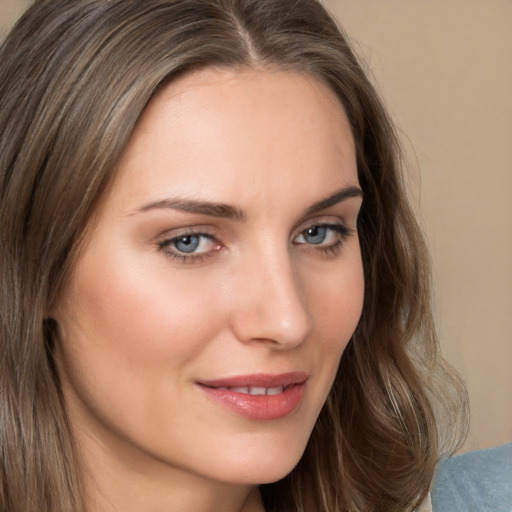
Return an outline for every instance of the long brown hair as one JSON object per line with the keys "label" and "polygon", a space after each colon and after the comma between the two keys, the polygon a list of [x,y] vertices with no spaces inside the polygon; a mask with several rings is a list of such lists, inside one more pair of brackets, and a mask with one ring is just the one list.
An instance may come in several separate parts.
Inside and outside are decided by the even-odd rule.
{"label": "long brown hair", "polygon": [[284,480],[260,488],[267,511],[338,512],[345,510],[402,511],[413,509],[426,496],[441,448],[450,450],[461,437],[465,408],[464,389],[440,360],[432,318],[427,255],[423,240],[407,202],[400,172],[400,150],[394,130],[378,97],[338,27],[317,0],[37,0],[17,24],[0,49],[0,348],[0,509],[4,512],[64,512],[85,510],[76,455],[52,358],[54,322],[45,317],[72,265],[96,205],[115,173],[116,165],[138,118],[159,87],[181,74],[206,66],[235,67],[273,66],[305,73],[329,85],[346,109],[356,143],[359,178],[365,197],[358,224],[366,286],[362,319],[343,356],[337,378],[300,463]]}

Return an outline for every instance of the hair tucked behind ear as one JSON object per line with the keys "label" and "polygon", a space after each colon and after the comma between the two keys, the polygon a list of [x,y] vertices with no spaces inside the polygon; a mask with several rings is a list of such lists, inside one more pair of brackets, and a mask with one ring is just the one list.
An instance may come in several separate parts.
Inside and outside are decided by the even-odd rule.
{"label": "hair tucked behind ear", "polygon": [[277,67],[305,73],[329,85],[346,109],[356,143],[359,179],[365,195],[359,225],[366,284],[364,311],[360,324],[344,354],[336,381],[300,463],[285,480],[261,487],[268,511],[332,512],[350,510],[403,512],[416,506],[427,492],[442,443],[460,439],[465,400],[463,389],[439,358],[430,305],[428,264],[424,243],[405,196],[399,168],[399,146],[383,106],[338,28],[317,0],[38,0],[19,21],[0,51],[0,336],[0,510],[7,512],[84,512],[79,467],[51,354],[55,327],[47,313],[70,269],[96,205],[112,179],[116,165],[139,116],[160,86],[182,74],[201,67]]}

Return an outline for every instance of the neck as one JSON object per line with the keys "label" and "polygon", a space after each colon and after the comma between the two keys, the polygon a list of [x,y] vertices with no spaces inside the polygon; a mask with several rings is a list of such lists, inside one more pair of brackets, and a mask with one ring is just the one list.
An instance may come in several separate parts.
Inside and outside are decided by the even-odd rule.
{"label": "neck", "polygon": [[265,512],[257,486],[223,483],[175,467],[149,456],[124,452],[119,446],[101,443],[85,435],[79,442],[79,449],[87,512],[219,512]]}
{"label": "neck", "polygon": [[141,482],[141,479],[112,478],[102,481],[101,486],[95,480],[94,485],[85,486],[88,499],[86,507],[87,512],[216,512],[264,512],[258,489],[207,488],[203,486],[177,486],[175,481],[162,487],[161,482],[149,481]]}

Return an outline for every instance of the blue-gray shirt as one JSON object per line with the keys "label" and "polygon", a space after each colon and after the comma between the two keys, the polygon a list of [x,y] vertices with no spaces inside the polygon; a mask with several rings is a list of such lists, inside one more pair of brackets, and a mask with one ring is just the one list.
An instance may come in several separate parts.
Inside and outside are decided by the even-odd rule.
{"label": "blue-gray shirt", "polygon": [[512,443],[499,447],[471,452],[444,460],[440,463],[436,472],[432,489],[433,512],[512,512]]}

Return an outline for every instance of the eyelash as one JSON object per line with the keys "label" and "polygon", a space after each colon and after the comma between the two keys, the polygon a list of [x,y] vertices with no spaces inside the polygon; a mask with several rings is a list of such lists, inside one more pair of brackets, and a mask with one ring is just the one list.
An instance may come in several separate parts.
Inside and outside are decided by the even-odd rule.
{"label": "eyelash", "polygon": [[[162,251],[166,256],[177,262],[186,264],[199,263],[214,255],[217,252],[222,249],[222,245],[217,241],[213,235],[203,232],[191,230],[187,230],[172,237],[158,243],[158,249]],[[300,231],[294,238],[294,245],[306,245],[308,250],[319,252],[321,256],[332,257],[339,255],[347,239],[354,234],[354,229],[350,228],[344,224],[328,223],[313,224]],[[171,247],[172,245],[187,237],[207,238],[217,246],[212,250],[196,253],[191,252],[187,254]],[[332,230],[337,236],[337,240],[333,243],[327,246],[322,246],[322,244],[314,244],[306,242],[296,242],[295,239],[306,234],[310,230],[314,228]]]}
{"label": "eyelash", "polygon": [[339,223],[321,223],[317,224],[313,224],[299,232],[299,236],[303,236],[308,230],[315,229],[325,229],[332,230],[337,236],[337,240],[332,244],[323,247],[321,244],[301,243],[295,242],[296,245],[307,245],[308,250],[320,251],[322,256],[333,257],[339,255],[347,239],[354,234],[354,230],[343,224]]}
{"label": "eyelash", "polygon": [[177,235],[158,243],[158,247],[166,256],[179,263],[198,263],[205,260],[210,257],[216,252],[221,249],[221,244],[217,242],[217,247],[213,250],[197,253],[188,253],[180,252],[176,249],[172,249],[172,244],[182,240],[187,237],[191,237],[206,238],[213,242],[216,242],[215,237],[208,233],[197,231],[192,230],[188,230],[178,234]]}

